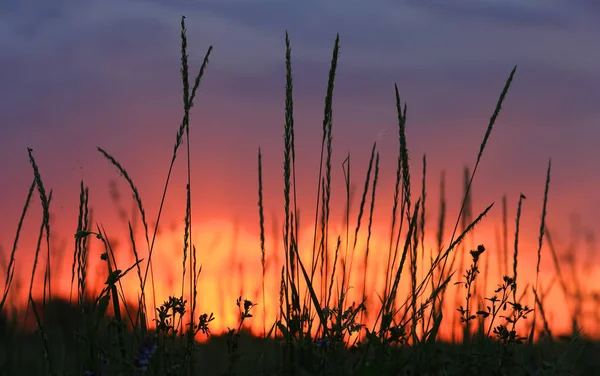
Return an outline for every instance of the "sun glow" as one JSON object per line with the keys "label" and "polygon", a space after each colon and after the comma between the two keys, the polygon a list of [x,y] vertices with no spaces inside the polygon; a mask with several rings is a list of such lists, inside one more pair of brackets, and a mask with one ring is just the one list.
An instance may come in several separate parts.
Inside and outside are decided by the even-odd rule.
{"label": "sun glow", "polygon": [[[245,320],[244,327],[259,337],[270,328],[279,317],[281,273],[285,260],[282,241],[266,234],[264,289],[260,242],[257,229],[227,221],[198,222],[193,228],[193,243],[197,250],[197,264],[201,270],[198,281],[196,320],[201,313],[213,313],[215,318],[210,324],[211,333],[219,334],[239,325],[240,314],[235,304],[239,296],[256,304],[251,311],[253,317]],[[365,292],[367,310],[362,322],[371,330],[376,322],[385,285],[389,246],[389,227],[374,224],[370,241],[368,262],[365,269],[366,236],[360,233],[353,253],[353,227],[346,248],[345,231],[341,226],[330,228],[330,234],[341,234],[335,280],[332,285],[331,309],[340,292],[343,269],[343,260],[347,260],[345,293],[347,305],[360,303]],[[160,232],[154,247],[153,264],[146,288],[148,315],[153,319],[152,312],[171,296],[182,296],[189,302],[190,253],[188,249],[185,280],[182,285],[183,261],[183,226]],[[479,239],[493,239],[494,232],[483,226],[454,251],[457,255],[453,269],[457,271],[446,289],[443,324],[440,330],[440,338],[460,340],[464,324],[460,323],[457,307],[465,304],[466,290],[454,282],[465,281],[464,273],[472,261],[467,251],[484,242]],[[571,305],[566,305],[553,272],[542,270],[539,283],[543,292],[553,287],[543,298],[546,317],[553,332],[568,332],[571,328]],[[474,311],[485,310],[484,306],[502,279],[498,272],[499,248],[486,242],[486,251],[480,257],[476,291],[470,304]],[[92,236],[90,240],[90,250],[88,270],[88,293],[97,294],[104,287],[108,272],[105,262],[101,261],[102,243]],[[529,288],[535,280],[535,258],[532,251],[522,252],[519,258],[518,296],[528,289],[521,302],[533,307],[533,297]],[[61,262],[54,261],[52,273],[52,294],[68,299],[71,291],[71,266],[64,254]],[[417,285],[421,282],[430,268],[430,260],[437,255],[436,241],[426,236],[424,248],[417,248]],[[322,293],[328,291],[338,237],[329,238],[328,251],[329,266],[325,283],[321,278],[318,260],[313,284],[323,307]],[[122,289],[130,307],[136,307],[140,292],[139,278],[135,267],[121,281]],[[396,303],[400,318],[411,290],[410,261],[408,255],[401,276]],[[123,240],[114,243],[113,250],[118,269],[125,270],[134,264],[135,260],[130,244]],[[24,268],[15,279],[21,280],[9,295],[11,303],[22,308],[27,300],[27,288],[30,276]],[[299,238],[300,257],[308,271],[312,260],[313,228],[304,228]],[[584,305],[582,319],[578,323],[588,335],[597,337],[599,333],[596,317],[585,312],[593,306]],[[38,266],[33,290],[34,296],[41,297],[43,289],[43,267]],[[140,258],[146,259],[140,264],[143,276],[148,253],[141,235],[136,242]],[[387,277],[391,281],[400,262],[405,236],[402,235],[393,273]],[[423,303],[431,292],[430,279],[417,303]],[[530,318],[517,328],[523,336],[528,333]],[[301,300],[308,297],[306,286],[300,274]],[[589,278],[586,283],[591,292],[598,284],[597,280]],[[521,249],[535,249],[536,245],[521,242]],[[512,255],[510,255],[508,272],[512,277]],[[464,265],[460,266],[460,252],[465,252]],[[494,326],[505,322],[497,317]],[[197,339],[204,342],[207,338],[199,334]],[[593,270],[587,270],[588,276],[593,276]],[[541,328],[539,316],[537,325]]]}

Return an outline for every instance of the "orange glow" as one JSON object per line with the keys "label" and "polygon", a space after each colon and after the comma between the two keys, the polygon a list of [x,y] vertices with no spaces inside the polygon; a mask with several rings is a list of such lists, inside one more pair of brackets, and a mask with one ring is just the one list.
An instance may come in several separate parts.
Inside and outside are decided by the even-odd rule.
{"label": "orange glow", "polygon": [[[215,319],[210,326],[212,334],[222,333],[238,325],[239,313],[234,301],[240,296],[257,304],[252,310],[253,317],[246,321],[246,327],[256,335],[263,335],[263,319],[268,331],[279,311],[279,286],[284,257],[281,242],[266,234],[266,266],[264,308],[267,316],[263,316],[262,271],[258,228],[242,225],[235,225],[227,221],[198,222],[193,228],[193,239],[198,251],[198,265],[202,267],[198,285],[197,314],[214,312]],[[156,241],[154,255],[154,282],[157,306],[172,296],[182,295],[182,256],[184,227],[162,230]],[[389,243],[389,226],[375,224],[371,238],[366,287],[368,313],[364,322],[371,329],[380,304],[378,296],[383,290]],[[565,301],[552,272],[549,252],[546,245],[543,251],[543,269],[538,283],[545,288],[555,282],[550,293],[545,297],[544,306],[553,333],[569,332],[571,323],[569,313],[574,308]],[[473,237],[467,236],[465,243],[471,250],[481,243],[486,244],[486,252],[481,256],[477,289],[482,290],[487,267],[487,285],[484,296],[489,297],[501,279],[498,274],[497,248],[493,243],[482,239],[494,239],[494,233],[489,226],[481,225]],[[459,291],[459,304],[463,304],[466,293],[463,287],[455,285],[455,281],[464,281],[463,275],[471,260],[467,256],[464,268],[457,271],[447,290],[443,324],[440,333],[441,339],[452,339],[453,327],[460,340],[462,331],[455,305],[456,292]],[[363,226],[356,246],[346,303],[360,302],[362,296],[366,234]],[[522,294],[526,285],[534,283],[537,243],[523,240],[520,244],[518,297]],[[91,247],[88,287],[97,294],[106,279],[106,266],[99,258],[101,243],[91,235],[90,240]],[[52,291],[55,296],[69,297],[71,255],[67,255],[60,263],[61,269],[53,267]],[[137,272],[133,270],[122,279],[123,290],[133,307],[140,291]],[[134,258],[127,241],[116,242],[115,253],[119,269],[124,270],[133,264]],[[583,321],[578,322],[587,335],[597,337],[599,333],[597,318],[589,314],[593,307],[585,303]],[[310,263],[313,237],[311,228],[302,231],[299,241],[302,259],[307,268]],[[24,305],[30,274],[21,272],[22,285],[10,293],[16,306]],[[405,264],[397,299],[398,306],[404,302],[410,291],[409,260]],[[44,262],[40,261],[34,287],[34,296],[41,296]],[[591,292],[600,285],[594,277],[595,268],[587,271],[586,289]],[[345,255],[345,231],[339,226],[331,226],[331,234],[343,234],[339,255]],[[138,236],[136,241],[140,257],[147,257],[143,236]],[[427,236],[425,243],[425,260],[429,259],[430,249],[436,241]],[[151,282],[148,282],[147,293],[149,314],[153,310]],[[189,264],[188,260],[184,298],[189,301]],[[337,238],[331,237],[329,247],[332,261]],[[533,298],[530,291],[522,303],[533,307]],[[340,277],[332,289],[334,298],[339,292]],[[354,230],[352,226],[348,254],[350,258]],[[420,283],[423,265],[418,264],[417,278]],[[521,324],[519,333],[526,336],[528,327]],[[512,274],[512,249],[509,243],[510,274]],[[314,286],[320,286],[318,271]],[[497,318],[494,325],[505,322]],[[525,322],[528,326],[532,320],[530,316]],[[339,263],[337,269],[338,276],[342,269]],[[199,335],[198,340],[204,341],[205,337]],[[538,315],[538,324],[541,329],[541,320]],[[454,328],[452,324],[453,314],[455,318]],[[424,264],[428,271],[429,261]],[[455,269],[459,267],[457,257]],[[424,295],[431,293],[429,288]],[[471,304],[476,305],[476,299]]]}

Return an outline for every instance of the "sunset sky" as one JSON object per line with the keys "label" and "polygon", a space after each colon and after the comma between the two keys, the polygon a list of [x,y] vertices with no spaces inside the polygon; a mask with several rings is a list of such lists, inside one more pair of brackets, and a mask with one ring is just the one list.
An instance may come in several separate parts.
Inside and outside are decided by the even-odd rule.
{"label": "sunset sky", "polygon": [[[472,186],[474,216],[494,201],[495,205],[468,246],[485,243],[490,250],[490,273],[497,271],[495,230],[500,226],[502,195],[508,195],[509,252],[514,241],[515,215],[520,192],[525,195],[521,233],[524,274],[532,281],[548,159],[553,159],[547,221],[560,254],[573,238],[572,221],[579,222],[578,231],[594,233],[600,220],[600,172],[595,163],[600,157],[600,22],[600,3],[594,0],[548,1],[518,0],[319,1],[309,0],[139,1],[9,0],[0,2],[0,242],[3,265],[13,244],[17,223],[33,176],[26,149],[31,147],[47,190],[54,190],[51,208],[54,252],[65,255],[58,273],[68,286],[81,179],[89,188],[95,221],[127,249],[127,228],[111,198],[111,181],[117,182],[122,204],[131,219],[130,191],[114,167],[97,151],[98,145],[116,158],[128,171],[140,191],[151,227],[155,221],[182,111],[180,71],[180,19],[185,14],[191,72],[197,72],[210,44],[214,48],[193,108],[190,125],[193,213],[204,283],[216,292],[223,274],[235,265],[229,287],[205,309],[235,314],[235,299],[243,285],[252,298],[260,283],[260,257],[257,200],[257,149],[262,149],[266,224],[269,239],[267,252],[280,252],[270,272],[275,295],[283,253],[273,245],[273,232],[280,238],[283,217],[283,138],[285,74],[285,31],[289,33],[292,48],[299,203],[308,240],[314,216],[325,91],[336,32],[340,34],[340,51],[333,105],[333,226],[341,229],[344,189],[342,163],[349,152],[352,159],[352,183],[356,188],[353,210],[358,206],[371,147],[376,140],[381,157],[375,230],[387,253],[398,144],[394,83],[408,106],[407,135],[415,199],[421,189],[422,156],[427,154],[427,229],[433,240],[439,211],[439,174],[445,170],[449,228],[455,222],[461,203],[463,167],[474,165],[479,146],[499,96],[513,66],[518,68]],[[181,261],[181,242],[185,212],[186,164],[182,148],[166,199],[159,242],[163,269],[156,278],[165,295]],[[29,271],[42,211],[36,193],[17,252],[17,270]],[[587,259],[587,245],[579,241],[574,253],[591,268],[588,287],[600,289],[598,258]],[[547,244],[542,250],[542,279],[547,285],[554,274]],[[564,299],[555,286],[553,293],[558,326],[565,328]]]}

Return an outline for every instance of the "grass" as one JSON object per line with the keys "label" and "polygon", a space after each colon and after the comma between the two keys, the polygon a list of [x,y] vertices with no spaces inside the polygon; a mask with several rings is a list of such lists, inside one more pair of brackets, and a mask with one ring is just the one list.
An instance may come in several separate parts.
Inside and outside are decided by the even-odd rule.
{"label": "grass", "polygon": [[[339,34],[335,39],[326,94],[310,258],[301,258],[299,240],[299,209],[297,205],[295,135],[291,42],[286,32],[286,66],[284,148],[284,202],[283,251],[278,310],[275,322],[266,322],[265,221],[263,199],[262,153],[258,147],[258,205],[262,275],[262,304],[239,297],[236,302],[239,318],[237,326],[203,344],[196,342],[200,336],[209,337],[214,314],[200,311],[197,305],[202,270],[193,240],[193,225],[190,148],[190,112],[212,51],[211,46],[191,86],[184,16],[181,21],[181,73],[183,88],[183,116],[177,133],[154,230],[150,231],[141,196],[131,176],[116,158],[100,146],[97,151],[115,168],[131,189],[143,227],[145,245],[136,244],[132,221],[128,221],[128,232],[135,263],[118,266],[113,244],[102,226],[93,222],[88,204],[89,190],[81,181],[79,211],[71,271],[71,295],[67,302],[53,295],[51,283],[50,218],[52,191],[47,193],[32,150],[27,149],[34,175],[17,228],[17,233],[7,262],[5,286],[0,305],[2,320],[0,374],[89,375],[192,375],[201,374],[244,375],[446,375],[479,374],[504,375],[554,375],[581,374],[599,367],[579,355],[598,346],[578,333],[582,294],[579,289],[572,293],[545,223],[551,172],[548,164],[538,242],[535,284],[526,286],[517,272],[519,257],[519,230],[524,194],[518,200],[511,274],[508,269],[507,198],[503,197],[503,252],[498,254],[497,268],[504,275],[493,290],[488,289],[489,257],[484,244],[466,252],[464,240],[493,208],[493,203],[473,217],[471,202],[471,187],[517,68],[511,70],[486,129],[472,171],[465,170],[464,197],[447,246],[443,246],[447,221],[444,174],[440,184],[440,213],[437,223],[437,250],[426,255],[425,242],[427,159],[422,157],[421,192],[411,191],[411,167],[406,135],[407,109],[395,84],[399,147],[383,290],[377,293],[378,305],[365,289],[370,264],[372,227],[377,195],[380,160],[376,142],[372,147],[352,239],[350,235],[351,155],[344,160],[346,234],[334,234],[330,226],[332,174],[333,94],[339,51]],[[184,144],[186,148],[187,176],[184,245],[182,252],[182,288],[160,304],[155,295],[153,253],[171,172]],[[35,189],[41,198],[43,213],[29,288],[25,320],[18,320],[17,307],[7,299],[14,279],[16,251],[25,218]],[[557,280],[566,299],[574,304],[572,336],[554,338],[543,304],[548,292],[538,281],[543,240],[549,243]],[[361,302],[349,302],[348,294],[359,234],[366,232],[362,281]],[[89,250],[93,241],[102,247],[101,259],[105,268],[105,287],[97,293],[89,290]],[[47,250],[42,299],[33,297],[38,260],[43,248]],[[263,307],[262,337],[253,337],[243,327],[259,306]],[[442,341],[440,331],[444,325],[453,326],[455,318],[463,329],[461,336],[453,332],[453,343]],[[137,296],[126,295],[121,281],[130,273],[140,282]],[[458,292],[452,316],[444,317],[447,292],[454,283]],[[32,333],[23,326],[30,312],[34,315],[36,328]],[[524,294],[533,293],[535,305],[530,307],[522,303]],[[402,297],[400,282],[407,281],[410,293]],[[480,268],[485,258],[484,283],[480,284]],[[334,249],[327,240],[337,237]],[[574,276],[574,261],[567,265]],[[148,295],[148,276],[152,293]]]}

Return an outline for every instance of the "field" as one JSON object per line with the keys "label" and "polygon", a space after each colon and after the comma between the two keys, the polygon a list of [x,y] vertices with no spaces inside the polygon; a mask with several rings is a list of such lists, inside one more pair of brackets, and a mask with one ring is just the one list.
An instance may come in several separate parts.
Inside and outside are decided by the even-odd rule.
{"label": "field", "polygon": [[[261,149],[257,153],[257,228],[261,238],[262,292],[257,302],[243,295],[228,304],[236,315],[237,325],[224,333],[211,333],[211,326],[218,318],[202,303],[202,267],[198,259],[202,252],[193,245],[192,199],[189,131],[191,111],[212,51],[210,47],[196,77],[189,74],[185,17],[181,20],[181,73],[183,89],[183,111],[156,224],[153,229],[132,176],[111,153],[99,147],[98,152],[116,169],[133,194],[144,243],[138,243],[131,221],[127,230],[134,263],[119,265],[110,236],[90,215],[89,190],[82,181],[73,251],[68,260],[71,266],[71,294],[67,297],[53,293],[50,248],[52,191],[47,191],[33,150],[28,150],[34,178],[28,193],[12,249],[5,253],[5,285],[0,303],[0,375],[446,375],[562,375],[597,374],[600,370],[600,359],[594,356],[600,349],[595,339],[581,332],[584,305],[599,298],[583,295],[580,284],[572,288],[573,265],[561,261],[545,223],[552,168],[548,162],[545,184],[539,185],[545,201],[540,216],[536,275],[518,275],[519,232],[523,195],[519,198],[512,252],[508,253],[508,234],[504,233],[502,258],[490,260],[489,242],[467,250],[463,243],[492,209],[493,203],[475,216],[471,209],[471,188],[506,95],[517,73],[517,66],[509,74],[483,136],[472,170],[465,170],[464,196],[458,218],[446,218],[443,181],[439,211],[436,253],[424,248],[427,188],[427,158],[417,171],[406,140],[407,108],[396,85],[398,153],[393,205],[389,208],[392,234],[386,247],[387,263],[375,270],[370,257],[371,227],[380,171],[378,145],[373,143],[356,218],[350,217],[350,155],[344,163],[346,220],[345,233],[334,233],[330,221],[332,174],[332,104],[339,49],[339,35],[334,44],[326,95],[313,227],[312,248],[307,255],[299,250],[299,210],[296,197],[296,161],[291,44],[286,33],[286,68],[283,177],[284,217],[281,238],[281,260],[275,321],[268,321],[263,311],[260,332],[248,330],[248,324],[265,306],[266,287],[265,222]],[[187,201],[181,265],[182,290],[169,292],[169,300],[157,302],[152,255],[173,167],[182,153],[187,156]],[[15,262],[22,226],[37,193],[43,210],[34,263],[26,288],[26,304],[17,304],[14,295]],[[543,243],[547,243],[555,270],[554,283],[574,309],[569,314],[573,325],[569,334],[553,334],[545,303],[549,288],[538,281]],[[98,262],[102,267],[103,289],[90,288],[90,256],[92,248],[101,249]],[[372,292],[366,280],[374,275],[382,277],[382,288]],[[490,264],[505,273],[501,279],[488,281]],[[126,279],[137,284],[137,291],[123,288]],[[501,203],[506,214],[507,198]],[[454,231],[445,233],[448,224]]]}

